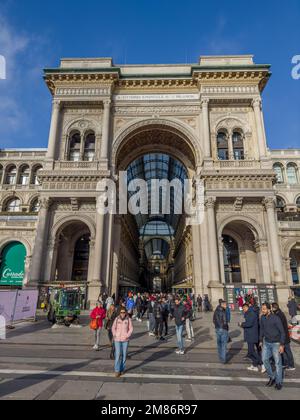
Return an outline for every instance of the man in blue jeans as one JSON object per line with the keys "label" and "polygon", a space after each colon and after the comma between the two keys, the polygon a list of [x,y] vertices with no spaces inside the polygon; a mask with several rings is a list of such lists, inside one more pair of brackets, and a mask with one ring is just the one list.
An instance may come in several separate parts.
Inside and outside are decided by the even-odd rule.
{"label": "man in blue jeans", "polygon": [[229,336],[229,329],[227,313],[227,304],[224,300],[220,300],[220,303],[216,310],[214,314],[214,318],[213,319],[216,331],[219,358],[222,363],[225,364],[227,363],[227,348]]}
{"label": "man in blue jeans", "polygon": [[175,319],[176,331],[178,347],[178,350],[176,350],[176,354],[180,355],[184,355],[185,353],[184,345],[183,332],[187,316],[187,313],[185,308],[178,297],[176,297],[175,301],[175,305],[172,310],[171,312],[171,316]]}
{"label": "man in blue jeans", "polygon": [[[282,355],[285,349],[284,346],[286,338],[284,328],[282,322],[279,317],[271,312],[271,306],[268,302],[262,305],[262,314],[260,326],[260,342],[263,347],[262,360],[270,379],[266,386],[271,387],[275,386],[278,391],[282,390],[283,378]],[[275,362],[276,371],[274,373],[270,361],[272,356]]]}

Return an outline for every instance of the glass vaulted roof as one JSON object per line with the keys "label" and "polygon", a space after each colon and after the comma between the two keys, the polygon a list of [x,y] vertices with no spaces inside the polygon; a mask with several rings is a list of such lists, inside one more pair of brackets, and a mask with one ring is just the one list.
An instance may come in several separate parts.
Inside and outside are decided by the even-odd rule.
{"label": "glass vaulted roof", "polygon": [[[180,162],[168,155],[159,153],[145,155],[134,161],[128,168],[128,184],[135,179],[142,179],[147,182],[148,192],[148,201],[149,215],[139,214],[135,216],[138,227],[140,229],[147,225],[148,222],[152,220],[164,222],[172,229],[173,233],[176,232],[181,215],[175,213],[177,208],[181,206],[181,202],[180,197],[183,196],[183,190],[184,180],[187,179],[187,172],[185,168]],[[151,181],[152,179],[173,181],[175,178],[181,182],[176,189],[171,188],[170,201],[170,214],[164,214],[160,205],[160,214],[151,214]],[[136,192],[130,192],[129,197],[133,196]],[[181,188],[182,194],[178,194],[178,189]],[[162,191],[160,194],[160,200],[162,203]],[[151,227],[153,230],[153,223]]]}
{"label": "glass vaulted roof", "polygon": [[[139,214],[134,216],[140,233],[146,243],[145,248],[145,253],[148,259],[151,258],[164,259],[168,257],[170,247],[168,242],[175,234],[180,222],[181,214],[175,214],[178,208],[183,208],[183,201],[182,203],[184,181],[188,178],[186,169],[181,163],[167,154],[157,153],[151,153],[143,156],[134,161],[128,168],[128,184],[137,179],[142,179],[146,181],[148,189],[147,193],[144,191],[145,196],[140,192],[142,200],[148,203],[148,214]],[[154,201],[159,207],[159,214],[151,214],[151,181],[155,179],[160,181],[163,180],[173,181],[174,179],[179,180],[175,188],[171,188],[170,199],[170,212],[166,213],[162,208],[162,189]],[[136,194],[137,190],[129,193],[129,198]],[[160,201],[158,204],[158,196]]]}

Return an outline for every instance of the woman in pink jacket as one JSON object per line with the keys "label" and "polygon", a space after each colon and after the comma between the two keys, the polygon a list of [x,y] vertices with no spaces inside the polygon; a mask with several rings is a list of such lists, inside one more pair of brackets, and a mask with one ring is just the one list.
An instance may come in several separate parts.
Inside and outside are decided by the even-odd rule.
{"label": "woman in pink jacket", "polygon": [[126,365],[127,354],[129,342],[133,332],[133,325],[132,321],[128,315],[125,308],[120,310],[120,314],[115,320],[112,329],[112,333],[114,338],[115,348],[115,372],[117,379],[124,373]]}
{"label": "woman in pink jacket", "polygon": [[93,348],[94,350],[99,351],[100,343],[100,339],[101,331],[103,327],[103,321],[106,317],[106,312],[104,308],[103,307],[103,303],[101,302],[97,302],[96,307],[91,313],[89,317],[93,320],[97,320],[97,328],[95,331],[95,345]]}

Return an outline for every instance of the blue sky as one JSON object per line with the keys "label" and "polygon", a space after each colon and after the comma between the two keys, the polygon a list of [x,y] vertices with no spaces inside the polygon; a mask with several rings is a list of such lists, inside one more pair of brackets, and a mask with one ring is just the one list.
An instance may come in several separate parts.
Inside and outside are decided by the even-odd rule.
{"label": "blue sky", "polygon": [[36,0],[0,0],[0,55],[5,55],[7,62],[7,80],[0,80],[0,147],[46,147],[50,122],[51,98],[42,78],[42,68],[58,66],[60,57],[92,57],[111,56],[116,64],[163,63],[176,63],[197,62],[200,55],[219,54],[254,54],[256,63],[272,65],[273,76],[264,94],[264,106],[268,143],[273,148],[300,147],[300,80],[296,81],[291,78],[292,57],[300,54],[300,0],[272,0],[244,2],[235,0],[206,2],[198,0],[139,0],[115,0],[111,2],[95,0],[76,1],[70,0],[52,0],[47,2]]}

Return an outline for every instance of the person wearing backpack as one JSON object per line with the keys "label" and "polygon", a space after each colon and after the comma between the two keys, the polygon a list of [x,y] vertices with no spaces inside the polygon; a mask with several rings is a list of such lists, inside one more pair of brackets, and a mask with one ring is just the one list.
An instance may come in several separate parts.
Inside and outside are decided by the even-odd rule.
{"label": "person wearing backpack", "polygon": [[99,351],[100,343],[100,339],[101,333],[103,326],[103,321],[106,317],[106,312],[103,306],[103,303],[99,301],[99,302],[96,303],[96,308],[91,312],[90,316],[91,320],[91,324],[90,325],[91,329],[95,331],[95,344],[93,348],[95,351]]}
{"label": "person wearing backpack", "polygon": [[115,347],[115,375],[118,379],[124,374],[126,366],[127,354],[130,339],[133,333],[133,325],[132,320],[129,316],[125,309],[121,309],[120,314],[115,320],[113,324],[112,331]]}

